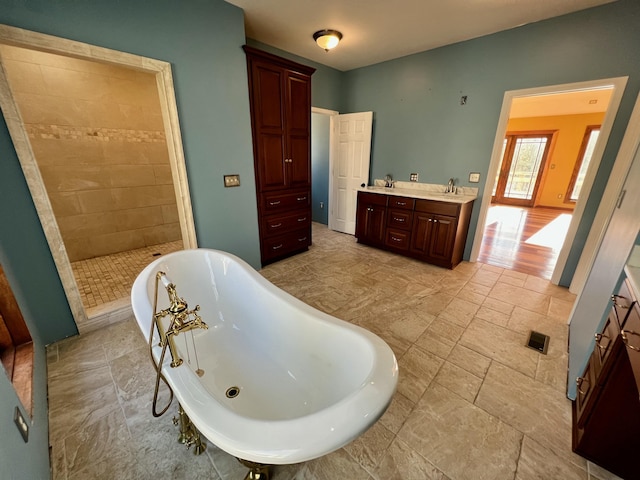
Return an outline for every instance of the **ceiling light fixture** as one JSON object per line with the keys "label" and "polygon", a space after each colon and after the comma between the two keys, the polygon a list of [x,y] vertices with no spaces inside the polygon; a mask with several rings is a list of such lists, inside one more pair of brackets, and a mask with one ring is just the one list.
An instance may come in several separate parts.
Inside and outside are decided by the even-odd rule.
{"label": "ceiling light fixture", "polygon": [[314,33],[313,37],[319,47],[323,49],[327,52],[331,49],[335,48],[339,42],[342,38],[342,34],[338,30],[324,29],[326,30],[321,30]]}

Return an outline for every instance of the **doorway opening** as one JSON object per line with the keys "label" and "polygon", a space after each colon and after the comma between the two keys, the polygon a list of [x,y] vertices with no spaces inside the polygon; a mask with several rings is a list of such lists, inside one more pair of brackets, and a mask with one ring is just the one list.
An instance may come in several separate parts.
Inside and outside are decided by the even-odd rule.
{"label": "doorway opening", "polygon": [[[101,296],[113,290],[114,280],[132,281],[143,266],[153,260],[153,253],[166,253],[175,249],[197,247],[170,68],[168,63],[21,30],[5,27],[0,34],[1,55],[0,86],[2,109],[77,326],[82,333],[128,317],[131,312],[126,286],[125,296],[118,299]],[[67,62],[67,68],[58,68],[55,75],[47,77],[43,71],[57,67],[50,62]],[[143,264],[135,264],[134,253],[151,248]],[[92,310],[87,293],[94,296],[96,287],[102,304]],[[95,265],[87,268],[81,262],[93,262],[96,256],[104,268],[96,273]],[[18,49],[27,55],[17,65],[13,56]],[[130,101],[113,101],[120,95],[129,95]],[[30,105],[29,93],[40,97]],[[63,91],[76,93],[64,99]],[[50,102],[54,108],[41,108]],[[22,81],[11,81],[14,74]],[[89,285],[93,279],[101,285]],[[126,252],[119,260],[112,255],[120,255]],[[67,102],[71,109],[62,108]],[[65,150],[64,143],[72,146]]]}
{"label": "doorway opening", "polygon": [[[627,79],[622,78],[510,92],[506,92],[480,210],[478,225],[471,254],[471,259],[546,278],[557,284],[564,269],[570,248],[575,236],[622,94]],[[600,135],[591,136],[595,126]]]}

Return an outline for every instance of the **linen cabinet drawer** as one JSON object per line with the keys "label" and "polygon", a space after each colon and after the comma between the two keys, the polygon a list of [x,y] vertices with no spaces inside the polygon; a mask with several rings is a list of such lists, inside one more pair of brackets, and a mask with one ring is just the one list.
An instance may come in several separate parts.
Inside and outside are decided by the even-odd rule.
{"label": "linen cabinet drawer", "polygon": [[412,226],[413,212],[404,210],[388,210],[387,217],[387,227],[393,227],[399,229],[406,230],[410,230]]}
{"label": "linen cabinet drawer", "polygon": [[309,228],[290,232],[280,236],[265,239],[263,243],[263,250],[262,254],[265,259],[273,259],[287,255],[292,252],[303,250],[309,246],[311,242],[311,233]]}
{"label": "linen cabinet drawer", "polygon": [[303,228],[308,228],[310,225],[310,218],[307,210],[285,215],[268,216],[263,219],[263,230],[265,235],[270,237],[288,232],[288,231],[297,230]]}
{"label": "linen cabinet drawer", "polygon": [[393,196],[389,196],[388,205],[389,208],[403,209],[408,210],[413,210],[415,203],[415,199],[404,197],[395,196],[391,195]]}
{"label": "linen cabinet drawer", "polygon": [[263,194],[262,206],[265,213],[275,213],[288,210],[310,206],[310,190],[301,190],[299,191],[283,193]]}
{"label": "linen cabinet drawer", "polygon": [[396,229],[386,229],[385,245],[394,249],[403,250],[408,250],[410,241],[410,231],[404,231]]}

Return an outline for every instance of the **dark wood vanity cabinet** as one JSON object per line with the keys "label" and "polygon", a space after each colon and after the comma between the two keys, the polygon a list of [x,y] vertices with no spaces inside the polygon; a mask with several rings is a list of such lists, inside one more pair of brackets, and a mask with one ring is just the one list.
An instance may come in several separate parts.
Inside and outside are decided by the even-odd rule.
{"label": "dark wood vanity cabinet", "polygon": [[311,119],[311,79],[314,69],[244,45],[247,58],[253,142],[254,162],[258,206],[261,258],[263,265],[300,251],[306,250],[311,243],[311,166],[310,141]]}
{"label": "dark wood vanity cabinet", "polygon": [[640,428],[640,338],[640,308],[626,280],[617,295],[612,295],[612,308],[603,329],[595,335],[595,346],[585,371],[577,380],[577,395],[573,405],[573,449],[577,453],[624,479],[640,479],[640,470],[636,459],[640,446],[638,435]]}
{"label": "dark wood vanity cabinet", "polygon": [[450,269],[454,267],[462,260],[473,202],[461,203],[408,198],[400,196],[362,192],[358,193],[356,232],[358,242],[379,247]]}

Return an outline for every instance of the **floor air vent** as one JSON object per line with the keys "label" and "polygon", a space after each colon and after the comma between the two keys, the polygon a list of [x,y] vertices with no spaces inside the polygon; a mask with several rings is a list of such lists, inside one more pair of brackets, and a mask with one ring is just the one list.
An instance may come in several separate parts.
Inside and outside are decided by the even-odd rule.
{"label": "floor air vent", "polygon": [[531,331],[529,337],[528,341],[526,345],[528,347],[538,351],[543,354],[546,354],[548,346],[549,340],[549,336],[535,331]]}

